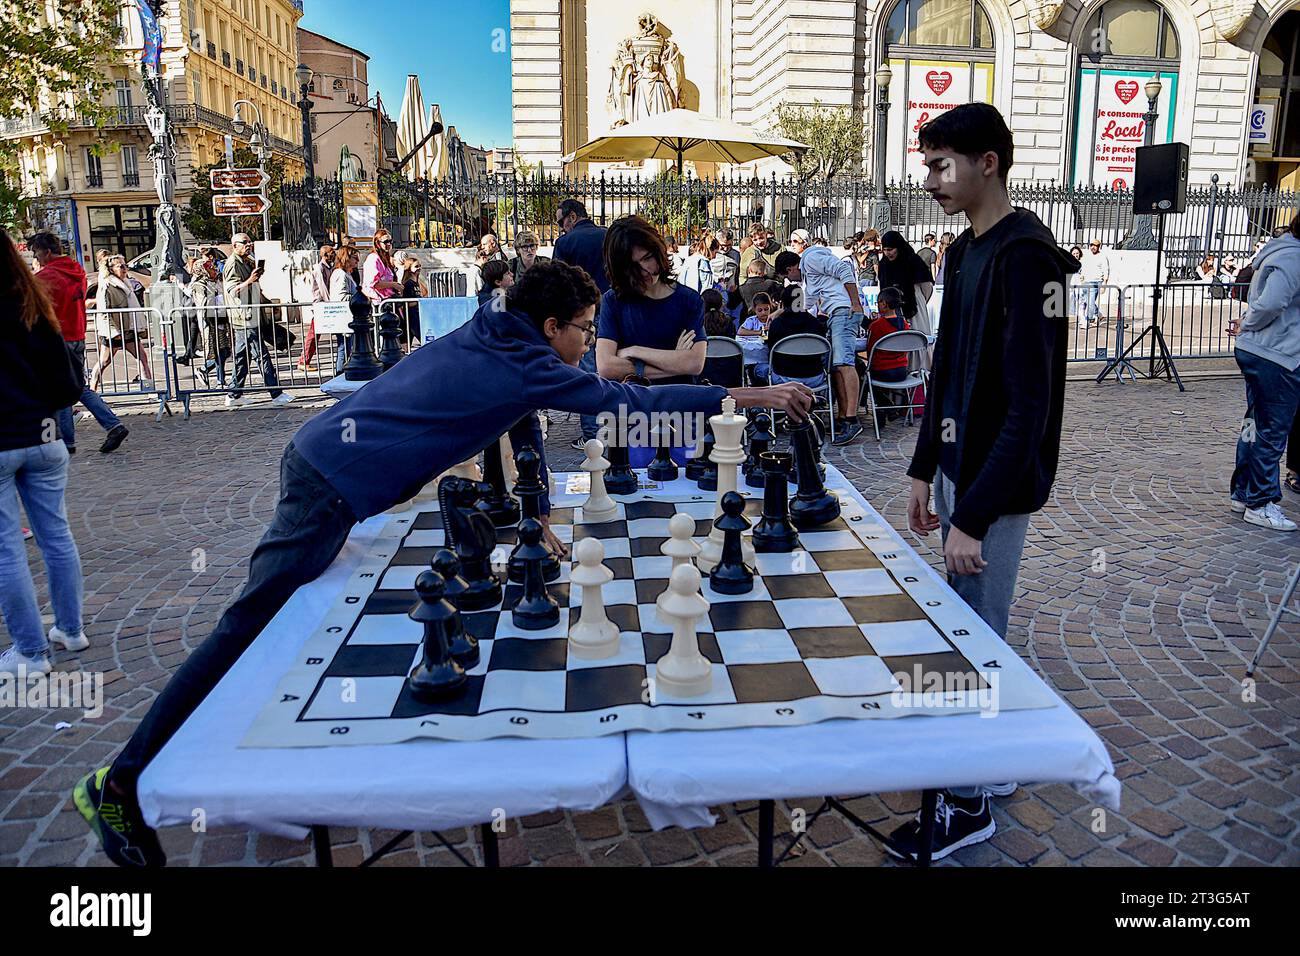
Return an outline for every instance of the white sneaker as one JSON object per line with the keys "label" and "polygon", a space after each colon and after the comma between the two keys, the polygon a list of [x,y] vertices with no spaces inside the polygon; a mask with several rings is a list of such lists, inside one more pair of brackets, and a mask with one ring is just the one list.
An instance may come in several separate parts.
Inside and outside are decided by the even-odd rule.
{"label": "white sneaker", "polygon": [[68,635],[56,626],[51,628],[48,635],[50,642],[60,644],[65,650],[75,652],[83,650],[89,647],[89,640],[83,633],[74,637]]}
{"label": "white sneaker", "polygon": [[983,785],[982,788],[985,793],[992,796],[1001,797],[1011,796],[1019,787],[1019,783],[1014,782],[992,785]]}
{"label": "white sneaker", "polygon": [[225,399],[225,407],[230,408],[236,408],[244,406],[247,402],[246,398],[227,395]]}
{"label": "white sneaker", "polygon": [[16,646],[12,645],[0,653],[0,673],[14,674],[21,677],[28,673],[37,673],[46,674],[51,671],[51,666],[47,658],[30,659],[19,652]]}
{"label": "white sneaker", "polygon": [[1247,509],[1247,505],[1238,499],[1230,496],[1229,501],[1229,507],[1232,512],[1238,514],[1244,514]]}
{"label": "white sneaker", "polygon": [[89,422],[94,420],[94,417],[92,413],[88,411],[84,411],[77,417],[77,423]]}
{"label": "white sneaker", "polygon": [[1089,327],[1089,322],[1085,319],[1078,319],[1078,327],[1079,331],[1087,331]]}
{"label": "white sneaker", "polygon": [[1244,520],[1248,523],[1278,531],[1291,532],[1297,530],[1297,524],[1286,517],[1276,503],[1271,502],[1260,509],[1245,509]]}
{"label": "white sneaker", "polygon": [[294,396],[287,392],[283,392],[278,396],[272,400],[271,404],[277,406],[287,406],[295,401]]}
{"label": "white sneaker", "polygon": [[152,391],[154,388],[154,382],[150,379],[140,379],[139,382],[141,390],[145,392]]}

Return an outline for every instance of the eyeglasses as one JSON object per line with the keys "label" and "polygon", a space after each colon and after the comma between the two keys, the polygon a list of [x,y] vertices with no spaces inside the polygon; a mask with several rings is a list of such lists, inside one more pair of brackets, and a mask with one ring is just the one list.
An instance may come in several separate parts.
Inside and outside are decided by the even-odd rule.
{"label": "eyeglasses", "polygon": [[519,250],[524,251],[536,250],[538,246],[535,242],[530,244],[522,244],[515,247]]}
{"label": "eyeglasses", "polygon": [[573,327],[579,329],[583,332],[585,341],[589,345],[595,343],[597,339],[597,328],[595,324],[578,325],[575,323],[567,323]]}

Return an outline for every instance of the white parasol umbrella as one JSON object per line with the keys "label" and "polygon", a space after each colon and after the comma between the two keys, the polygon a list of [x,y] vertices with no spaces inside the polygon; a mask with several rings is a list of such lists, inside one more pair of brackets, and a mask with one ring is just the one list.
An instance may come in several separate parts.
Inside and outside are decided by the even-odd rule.
{"label": "white parasol umbrella", "polygon": [[807,150],[807,145],[755,130],[737,123],[679,108],[659,114],[610,130],[564,157],[563,162],[618,162],[652,159],[674,161],[680,176],[684,160],[700,163],[740,164],[768,157]]}
{"label": "white parasol umbrella", "polygon": [[[423,99],[418,76],[414,74],[408,74],[398,122],[397,139],[399,155],[405,156],[426,138],[430,128],[427,124]],[[407,175],[409,179],[428,178],[433,165],[434,153],[430,144],[426,142],[407,165]]]}
{"label": "white parasol umbrella", "polygon": [[448,135],[443,122],[440,105],[435,103],[429,109],[429,129],[433,128],[434,124],[444,127],[443,131],[435,135],[428,145],[430,152],[430,166],[428,172],[428,179],[433,180],[445,178],[449,163],[447,144]]}

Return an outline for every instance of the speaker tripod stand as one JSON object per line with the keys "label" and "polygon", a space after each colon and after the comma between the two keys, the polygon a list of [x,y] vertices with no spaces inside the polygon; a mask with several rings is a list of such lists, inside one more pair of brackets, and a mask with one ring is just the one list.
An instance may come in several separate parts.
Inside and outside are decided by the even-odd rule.
{"label": "speaker tripod stand", "polygon": [[[1160,326],[1162,293],[1161,274],[1163,251],[1165,212],[1154,212],[1152,217],[1157,229],[1156,281],[1153,288],[1150,325],[1104,368],[1095,381],[1099,384],[1114,372],[1119,383],[1123,384],[1123,374],[1126,370],[1135,381],[1138,374],[1150,380],[1163,375],[1167,381],[1176,382],[1180,391],[1186,391]],[[1149,351],[1149,368],[1144,372],[1129,360],[1130,355],[1150,336]]]}

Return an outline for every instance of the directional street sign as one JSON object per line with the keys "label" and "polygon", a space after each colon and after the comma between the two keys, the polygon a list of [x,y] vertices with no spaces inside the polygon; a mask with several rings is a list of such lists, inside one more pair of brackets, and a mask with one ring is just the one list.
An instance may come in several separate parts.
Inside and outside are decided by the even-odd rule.
{"label": "directional street sign", "polygon": [[211,186],[213,190],[233,190],[237,189],[262,190],[269,182],[269,176],[260,169],[214,169],[210,171]]}
{"label": "directional street sign", "polygon": [[235,195],[219,194],[212,197],[214,215],[221,216],[255,216],[260,215],[267,211],[270,205],[266,197],[262,195]]}

